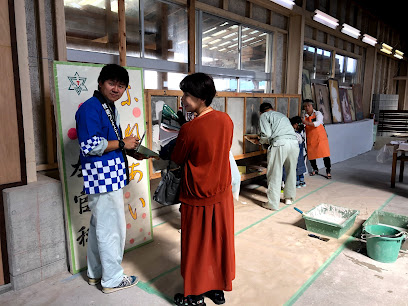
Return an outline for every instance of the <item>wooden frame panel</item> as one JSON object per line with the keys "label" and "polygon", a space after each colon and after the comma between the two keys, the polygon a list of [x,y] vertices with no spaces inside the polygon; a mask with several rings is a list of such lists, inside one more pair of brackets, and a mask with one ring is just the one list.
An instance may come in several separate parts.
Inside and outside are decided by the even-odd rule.
{"label": "wooden frame panel", "polygon": [[[235,160],[237,160],[266,154],[266,151],[260,146],[258,151],[245,153],[245,142],[244,136],[246,128],[246,102],[247,98],[260,98],[260,104],[264,102],[264,99],[274,98],[275,103],[274,108],[276,111],[277,99],[280,98],[287,98],[288,103],[287,110],[287,117],[289,114],[291,98],[298,98],[298,114],[300,117],[301,111],[301,94],[277,94],[255,93],[247,93],[225,92],[217,92],[215,98],[225,98],[224,103],[226,113],[228,113],[228,98],[244,98],[244,108],[242,121],[243,125],[243,130],[244,132],[242,136],[243,146],[243,152],[234,156]],[[152,133],[152,112],[151,105],[152,97],[157,96],[177,97],[178,105],[179,107],[181,104],[181,98],[184,93],[180,90],[152,90],[147,89],[145,92],[146,125],[147,129],[146,135],[149,148],[152,149],[153,144]],[[149,162],[149,167],[150,179],[155,179],[160,177],[161,173],[154,173],[153,164],[151,160]]]}

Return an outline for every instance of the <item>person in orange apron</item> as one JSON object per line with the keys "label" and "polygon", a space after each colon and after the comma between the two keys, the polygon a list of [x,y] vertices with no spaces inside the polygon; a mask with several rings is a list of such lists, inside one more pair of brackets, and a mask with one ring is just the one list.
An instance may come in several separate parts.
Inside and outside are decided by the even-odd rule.
{"label": "person in orange apron", "polygon": [[302,118],[302,121],[305,126],[306,134],[307,152],[308,158],[311,164],[313,171],[309,174],[312,176],[318,174],[318,170],[316,160],[318,158],[323,158],[324,164],[326,168],[327,179],[331,179],[331,165],[329,144],[326,131],[323,124],[323,116],[321,112],[313,109],[314,103],[311,99],[305,99],[303,105],[306,113],[304,118]]}

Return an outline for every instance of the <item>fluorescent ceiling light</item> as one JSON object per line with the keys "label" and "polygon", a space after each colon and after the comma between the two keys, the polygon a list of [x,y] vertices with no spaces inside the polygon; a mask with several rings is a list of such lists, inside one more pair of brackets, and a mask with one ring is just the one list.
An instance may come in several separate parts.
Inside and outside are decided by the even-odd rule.
{"label": "fluorescent ceiling light", "polygon": [[343,23],[342,27],[341,32],[352,37],[356,39],[358,39],[360,35],[360,30],[359,30],[344,23]]}
{"label": "fluorescent ceiling light", "polygon": [[387,54],[391,54],[392,52],[393,47],[392,49],[392,47],[384,43],[382,44],[382,48],[379,50]]}
{"label": "fluorescent ceiling light", "polygon": [[363,37],[362,41],[373,46],[375,46],[377,43],[377,39],[367,34],[364,34]]}
{"label": "fluorescent ceiling light", "polygon": [[222,43],[218,46],[223,46],[230,43],[230,41],[226,41]]}
{"label": "fluorescent ceiling light", "polygon": [[258,40],[249,44],[252,45],[257,43],[265,41],[263,40]]}
{"label": "fluorescent ceiling light", "polygon": [[271,0],[271,1],[291,10],[292,10],[294,5],[294,1],[290,0]]}
{"label": "fluorescent ceiling light", "polygon": [[213,36],[217,36],[226,32],[228,31],[226,30],[222,30],[217,32],[213,34],[211,35]]}
{"label": "fluorescent ceiling light", "polygon": [[214,27],[210,29],[203,32],[203,34],[206,34],[217,29],[217,27]]}
{"label": "fluorescent ceiling light", "polygon": [[222,37],[225,38],[223,39],[231,37],[235,35],[237,35],[237,33],[235,32],[233,33],[231,33]]}
{"label": "fluorescent ceiling light", "polygon": [[313,16],[313,20],[314,20],[327,26],[333,29],[336,29],[338,25],[339,25],[338,20],[331,16],[326,14],[321,11],[316,9],[315,11],[315,15]]}
{"label": "fluorescent ceiling light", "polygon": [[255,39],[255,37],[252,37],[243,41],[242,42],[242,43],[246,43],[247,42]]}
{"label": "fluorescent ceiling light", "polygon": [[398,50],[395,50],[394,58],[395,57],[399,59],[403,59],[403,55],[404,53]]}
{"label": "fluorescent ceiling light", "polygon": [[222,40],[220,39],[216,39],[208,43],[210,44],[214,44]]}

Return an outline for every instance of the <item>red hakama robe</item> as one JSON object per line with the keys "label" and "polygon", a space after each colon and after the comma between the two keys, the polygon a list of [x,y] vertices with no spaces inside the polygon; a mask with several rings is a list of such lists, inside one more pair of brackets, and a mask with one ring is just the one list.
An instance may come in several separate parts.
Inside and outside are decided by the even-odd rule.
{"label": "red hakama robe", "polygon": [[225,113],[213,110],[183,125],[179,133],[175,148],[172,154],[172,160],[183,167],[183,177],[180,189],[181,215],[181,273],[184,279],[184,295],[199,295],[211,290],[221,290],[228,291],[232,290],[232,281],[235,277],[234,217],[234,206],[231,188],[231,174],[229,156],[233,134],[233,124],[229,116]]}

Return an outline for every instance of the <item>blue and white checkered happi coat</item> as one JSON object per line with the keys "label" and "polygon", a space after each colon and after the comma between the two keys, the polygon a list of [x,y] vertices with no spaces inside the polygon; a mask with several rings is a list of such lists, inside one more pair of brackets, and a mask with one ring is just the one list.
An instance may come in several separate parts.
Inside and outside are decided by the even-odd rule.
{"label": "blue and white checkered happi coat", "polygon": [[103,139],[110,140],[118,140],[118,138],[101,103],[96,97],[92,97],[82,104],[76,113],[77,133],[80,146],[80,159],[82,167],[82,171],[84,182],[84,190],[86,194],[96,194],[109,192],[118,190],[122,188],[126,185],[126,168],[122,152],[120,149],[101,154],[101,156],[88,154],[100,144]]}

